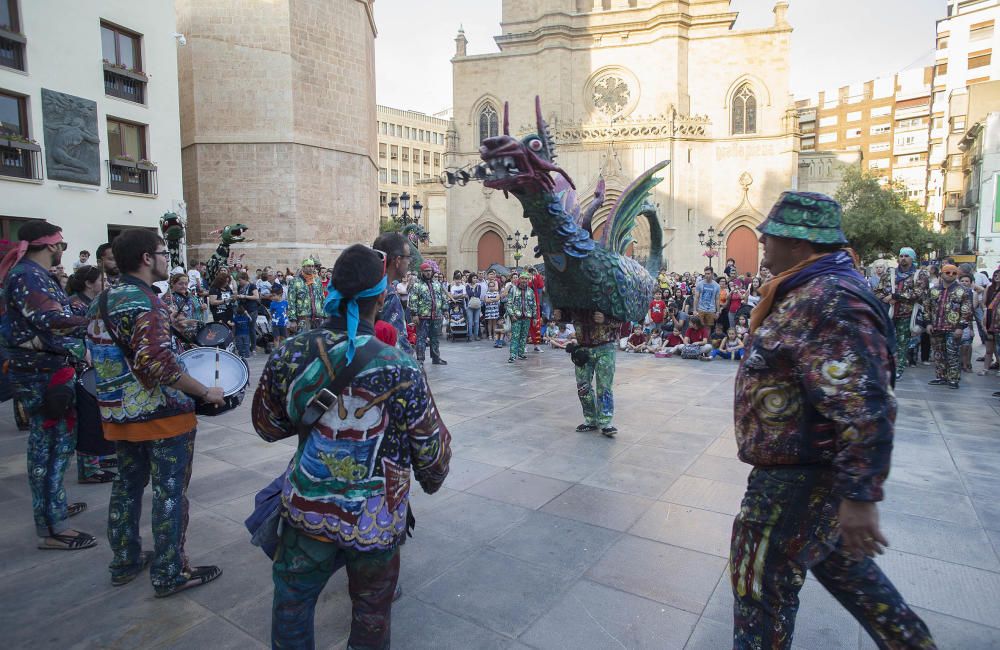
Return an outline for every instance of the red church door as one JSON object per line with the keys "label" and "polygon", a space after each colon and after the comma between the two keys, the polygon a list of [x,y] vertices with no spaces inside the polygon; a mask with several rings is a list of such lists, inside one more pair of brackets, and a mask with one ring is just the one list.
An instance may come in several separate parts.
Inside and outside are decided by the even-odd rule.
{"label": "red church door", "polygon": [[737,270],[741,275],[748,272],[756,274],[758,270],[758,256],[759,250],[758,239],[753,230],[746,226],[739,226],[728,236],[726,246],[726,259],[731,258],[735,260]]}
{"label": "red church door", "polygon": [[481,237],[478,244],[478,249],[477,270],[480,271],[486,270],[493,263],[504,264],[504,242],[500,235],[491,230],[484,233]]}

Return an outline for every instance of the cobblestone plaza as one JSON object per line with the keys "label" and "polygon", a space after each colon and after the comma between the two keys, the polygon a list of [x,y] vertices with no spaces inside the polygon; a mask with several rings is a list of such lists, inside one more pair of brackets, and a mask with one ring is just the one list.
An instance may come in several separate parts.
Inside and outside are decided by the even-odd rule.
{"label": "cobblestone plaza", "polygon": [[[706,363],[620,354],[616,384],[618,438],[573,432],[580,416],[568,357],[551,349],[513,367],[484,343],[444,344],[448,367],[427,365],[429,380],[453,437],[452,471],[440,492],[429,497],[414,487],[415,536],[402,548],[402,599],[393,606],[393,648],[657,648],[723,649],[731,646],[731,599],[727,567],[731,521],[739,506],[749,468],[736,459],[732,414],[734,363]],[[242,522],[251,510],[253,495],[282,470],[294,450],[290,443],[265,444],[252,431],[249,394],[240,409],[200,422],[190,491],[191,517],[186,548],[193,564],[221,564],[225,574],[215,583],[165,601],[155,600],[146,575],[121,589],[111,586],[107,569],[110,553],[105,536],[109,485],[77,485],[72,471],[66,481],[70,500],[86,500],[90,508],[71,523],[101,539],[96,549],[71,554],[36,551],[25,465],[26,434],[16,430],[8,402],[0,421],[0,501],[5,515],[0,530],[0,619],[10,648],[255,648],[268,646],[272,589],[269,560],[250,542]],[[1000,648],[1000,438],[996,379],[967,376],[959,392],[927,386],[930,369],[909,371],[896,390],[900,405],[892,470],[881,509],[882,524],[892,546],[878,562],[928,624],[941,649]],[[803,590],[795,640],[800,649],[864,649],[876,647],[845,610],[810,577]],[[349,629],[350,606],[343,572],[322,594],[316,617],[317,646],[343,649]],[[145,543],[150,545],[148,489],[144,511]],[[263,356],[251,362],[255,377],[263,366]]]}

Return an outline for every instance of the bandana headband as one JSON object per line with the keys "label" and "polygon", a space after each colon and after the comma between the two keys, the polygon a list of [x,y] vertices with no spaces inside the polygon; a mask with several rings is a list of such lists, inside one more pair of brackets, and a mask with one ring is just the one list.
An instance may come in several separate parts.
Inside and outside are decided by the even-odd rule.
{"label": "bandana headband", "polygon": [[378,285],[360,292],[348,299],[330,284],[329,294],[324,304],[324,312],[329,316],[335,315],[338,311],[342,302],[347,300],[347,325],[348,347],[346,358],[348,365],[352,362],[355,354],[357,330],[360,317],[357,299],[378,296],[385,292],[387,287],[387,276],[383,275]]}
{"label": "bandana headband", "polygon": [[60,231],[51,235],[46,236],[30,241],[22,240],[17,243],[16,247],[9,251],[0,262],[0,282],[5,280],[9,272],[25,255],[29,246],[37,246],[57,244],[64,240]]}

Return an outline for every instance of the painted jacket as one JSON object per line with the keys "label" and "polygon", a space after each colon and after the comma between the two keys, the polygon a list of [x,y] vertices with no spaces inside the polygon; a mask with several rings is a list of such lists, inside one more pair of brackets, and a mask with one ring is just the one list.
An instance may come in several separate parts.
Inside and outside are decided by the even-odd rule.
{"label": "painted jacket", "polygon": [[[299,445],[284,475],[282,494],[283,517],[291,525],[311,535],[324,537],[345,548],[376,551],[394,548],[405,537],[412,465],[418,482],[426,488],[439,486],[448,474],[450,455],[450,434],[441,419],[420,368],[410,356],[393,347],[385,346],[353,379],[349,387],[342,392],[339,405],[326,412]],[[342,368],[347,347],[345,334],[324,327],[289,339],[268,359],[253,400],[253,423],[261,439],[273,441],[293,436],[309,399],[323,386],[330,384],[333,368]],[[363,321],[359,326],[358,348],[372,336],[372,327]]]}
{"label": "painted jacket", "polygon": [[908,319],[912,316],[913,310],[918,303],[922,302],[925,289],[917,279],[924,271],[916,270],[907,277],[902,278],[897,275],[892,287],[891,297],[894,305],[893,315],[894,319]]}
{"label": "painted jacket", "polygon": [[973,291],[964,287],[959,282],[955,281],[947,288],[941,283],[927,291],[924,301],[924,312],[935,332],[940,334],[968,327],[973,318]]}
{"label": "painted jacket", "polygon": [[410,288],[408,306],[411,315],[423,319],[438,319],[443,317],[447,310],[447,297],[443,285],[434,279],[428,283],[419,278]]}
{"label": "painted jacket", "polygon": [[530,285],[526,288],[522,289],[518,287],[513,287],[509,290],[507,298],[507,314],[512,320],[529,319],[533,319],[537,317],[537,304],[533,288]]}
{"label": "painted jacket", "polygon": [[42,266],[31,260],[23,259],[9,271],[3,287],[3,295],[1,301],[0,333],[5,357],[9,360],[11,370],[29,372],[53,370],[66,366],[68,357],[82,359],[85,354],[83,338],[88,319],[73,313],[70,299],[57,281]]}
{"label": "painted jacket", "polygon": [[379,319],[388,323],[394,327],[397,331],[397,342],[396,347],[410,355],[416,355],[410,343],[407,336],[405,315],[400,298],[394,291],[388,291]]}
{"label": "painted jacket", "polygon": [[833,468],[836,490],[842,498],[876,502],[883,498],[882,485],[888,475],[897,406],[890,384],[892,368],[887,342],[879,327],[882,316],[857,295],[871,291],[866,283],[824,274],[789,292],[774,308],[751,337],[735,381],[735,430],[740,459],[756,466],[804,465]]}
{"label": "painted jacket", "polygon": [[597,324],[592,321],[593,313],[580,314],[575,312],[571,318],[574,327],[577,343],[582,347],[596,347],[608,344],[617,344],[619,331],[621,323],[609,320],[602,324]]}
{"label": "painted jacket", "polygon": [[[192,321],[202,321],[202,311],[200,307],[201,302],[197,297],[193,297],[190,293],[186,295],[175,293],[170,291],[159,296],[167,308],[169,313],[175,311],[183,316],[182,318]],[[193,323],[184,328],[183,333],[188,340],[193,340],[199,328],[199,323]]]}
{"label": "painted jacket", "polygon": [[307,282],[300,272],[288,284],[285,296],[288,303],[287,317],[290,322],[315,318],[324,318],[323,304],[325,297],[325,291],[318,275],[314,275],[312,282]]}
{"label": "painted jacket", "polygon": [[[96,385],[102,420],[106,425],[128,425],[184,415],[191,417],[178,419],[190,423],[186,430],[194,428],[194,403],[191,397],[168,386],[178,381],[184,371],[176,357],[177,346],[170,332],[170,316],[166,306],[157,296],[142,290],[152,291],[147,285],[135,277],[123,274],[118,285],[107,290],[108,320],[116,336],[130,348],[128,352],[120,349],[106,328],[100,309],[100,298],[91,303],[88,313],[90,323],[87,332],[87,344],[96,372]],[[137,439],[121,429],[105,426],[105,437],[109,439]],[[170,430],[154,438],[170,437],[185,432]]]}

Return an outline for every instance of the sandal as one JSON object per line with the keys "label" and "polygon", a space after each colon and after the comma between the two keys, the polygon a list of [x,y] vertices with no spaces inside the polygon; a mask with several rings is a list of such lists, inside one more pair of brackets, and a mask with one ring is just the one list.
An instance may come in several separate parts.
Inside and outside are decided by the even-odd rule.
{"label": "sandal", "polygon": [[[62,550],[66,551],[81,550],[94,547],[97,543],[96,537],[79,531],[75,531],[77,535],[57,534],[52,534],[42,539],[37,548],[41,550]],[[49,544],[49,540],[54,540],[58,545]]]}
{"label": "sandal", "polygon": [[[178,593],[182,591],[204,585],[220,577],[222,573],[222,569],[217,566],[200,566],[189,569],[186,574],[186,581],[169,588],[155,591],[155,598],[164,598]],[[181,575],[185,578],[185,573]]]}
{"label": "sandal", "polygon": [[78,502],[67,505],[67,518],[75,516],[87,510],[87,504],[84,502]]}
{"label": "sandal", "polygon": [[122,586],[131,582],[147,568],[148,568],[152,561],[154,556],[154,553],[150,551],[145,551],[140,553],[140,568],[133,572],[125,575],[117,576],[112,576],[111,583],[114,586]]}
{"label": "sandal", "polygon": [[116,475],[113,471],[102,470],[87,477],[78,479],[78,483],[83,484],[101,484],[113,481]]}

